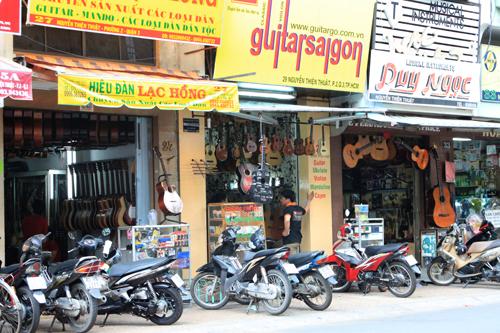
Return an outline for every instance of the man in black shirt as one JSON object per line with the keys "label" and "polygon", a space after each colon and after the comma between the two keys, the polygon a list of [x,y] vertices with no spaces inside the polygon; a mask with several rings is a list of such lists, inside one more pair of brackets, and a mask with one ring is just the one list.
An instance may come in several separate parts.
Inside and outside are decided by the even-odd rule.
{"label": "man in black shirt", "polygon": [[282,234],[283,238],[283,245],[289,247],[292,253],[296,253],[300,251],[300,245],[302,238],[301,227],[302,217],[310,210],[310,204],[314,197],[314,192],[309,193],[307,202],[304,208],[300,206],[296,203],[296,196],[294,192],[290,190],[285,190],[281,193],[280,202],[284,209],[284,229]]}

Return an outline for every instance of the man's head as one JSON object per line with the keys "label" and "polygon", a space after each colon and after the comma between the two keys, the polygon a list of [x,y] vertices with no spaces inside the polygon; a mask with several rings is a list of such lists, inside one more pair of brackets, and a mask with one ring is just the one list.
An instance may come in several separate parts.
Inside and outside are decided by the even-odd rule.
{"label": "man's head", "polygon": [[280,203],[282,206],[286,206],[291,203],[296,201],[296,196],[294,191],[290,190],[284,190],[281,192],[280,199]]}

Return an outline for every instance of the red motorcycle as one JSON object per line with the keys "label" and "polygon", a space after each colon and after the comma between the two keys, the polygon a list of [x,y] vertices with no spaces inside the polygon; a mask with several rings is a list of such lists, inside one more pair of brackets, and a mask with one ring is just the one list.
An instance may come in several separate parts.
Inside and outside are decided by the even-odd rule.
{"label": "red motorcycle", "polygon": [[343,292],[348,290],[353,282],[357,282],[360,289],[365,294],[369,292],[372,285],[378,286],[381,291],[389,290],[393,295],[400,297],[407,297],[413,294],[416,287],[416,279],[415,272],[421,274],[414,256],[408,255],[408,243],[391,244],[380,246],[369,246],[363,251],[356,246],[357,241],[352,237],[352,228],[350,224],[345,224],[341,229],[339,233],[339,239],[333,244],[333,254],[326,258],[318,262],[318,264],[329,264],[336,274],[337,283],[331,286],[334,292]]}

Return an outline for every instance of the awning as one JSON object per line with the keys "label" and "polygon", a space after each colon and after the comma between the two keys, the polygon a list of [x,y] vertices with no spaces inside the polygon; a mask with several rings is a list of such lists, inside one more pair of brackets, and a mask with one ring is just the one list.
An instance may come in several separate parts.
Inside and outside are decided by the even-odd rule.
{"label": "awning", "polygon": [[118,107],[125,106],[138,109],[151,109],[156,107],[163,110],[170,110],[188,109],[194,111],[208,111],[235,112],[239,111],[238,92],[236,84],[204,80],[195,72],[186,72],[175,70],[166,70],[151,66],[128,64],[114,62],[32,54],[23,54],[26,60],[33,68],[36,73],[36,77],[51,81],[58,80],[58,103],[62,105],[71,105],[84,106],[90,104],[102,107]]}
{"label": "awning", "polygon": [[388,115],[373,113],[368,113],[367,118],[374,121],[388,123],[394,126],[399,124],[419,126],[424,126],[446,128],[480,129],[496,129],[500,128],[500,123],[472,120],[453,119],[441,118],[420,117]]}
{"label": "awning", "polygon": [[5,58],[0,58],[0,98],[4,98],[9,97],[18,100],[32,100],[32,70]]}

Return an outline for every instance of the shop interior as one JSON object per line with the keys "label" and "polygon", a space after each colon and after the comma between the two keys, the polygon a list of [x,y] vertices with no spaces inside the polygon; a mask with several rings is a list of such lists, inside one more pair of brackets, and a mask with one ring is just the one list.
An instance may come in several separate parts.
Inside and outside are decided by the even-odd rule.
{"label": "shop interior", "polygon": [[77,112],[14,110],[6,109],[4,113],[5,191],[6,251],[6,265],[18,262],[22,242],[33,234],[52,232],[45,248],[52,250],[54,261],[66,259],[72,243],[68,238],[68,232],[75,232],[79,236],[86,233],[96,233],[104,228],[114,228],[135,225],[136,187],[135,177],[136,143],[136,117]]}

